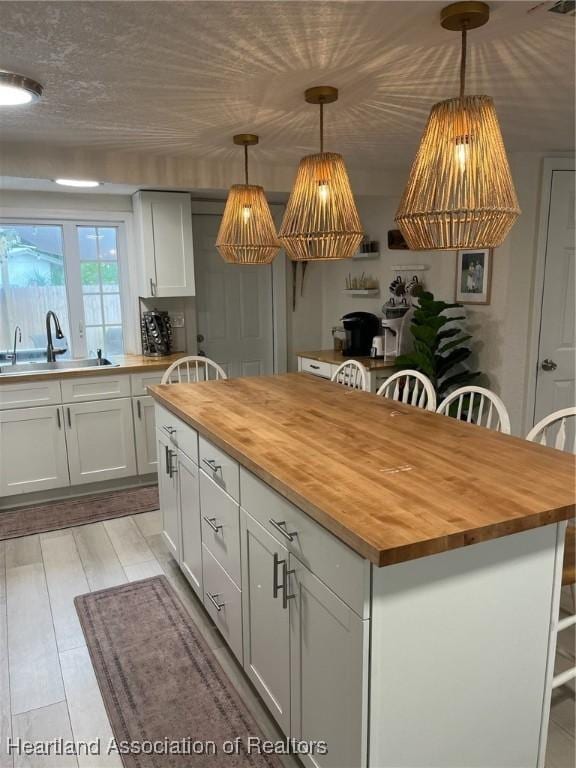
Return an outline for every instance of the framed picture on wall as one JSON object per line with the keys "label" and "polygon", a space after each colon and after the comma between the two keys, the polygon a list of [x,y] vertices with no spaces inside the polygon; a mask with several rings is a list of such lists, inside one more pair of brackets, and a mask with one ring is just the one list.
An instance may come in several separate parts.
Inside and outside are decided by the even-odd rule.
{"label": "framed picture on wall", "polygon": [[492,269],[492,249],[457,250],[456,288],[455,293],[455,301],[464,304],[490,304]]}

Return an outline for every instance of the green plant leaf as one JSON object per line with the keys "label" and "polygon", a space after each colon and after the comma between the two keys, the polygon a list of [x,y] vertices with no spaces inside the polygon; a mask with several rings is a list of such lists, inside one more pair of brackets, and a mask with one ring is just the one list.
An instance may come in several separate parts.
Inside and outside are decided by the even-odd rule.
{"label": "green plant leaf", "polygon": [[443,397],[448,394],[451,389],[468,384],[482,374],[478,372],[463,371],[446,378],[445,378],[439,383],[437,391],[439,396]]}
{"label": "green plant leaf", "polygon": [[456,365],[465,361],[471,354],[471,350],[469,348],[461,347],[451,351],[448,355],[441,357],[437,367],[437,374],[440,379],[443,376],[452,368]]}
{"label": "green plant leaf", "polygon": [[437,335],[433,328],[428,325],[416,325],[411,327],[411,331],[414,338],[426,344],[430,347],[433,345]]}
{"label": "green plant leaf", "polygon": [[464,343],[472,338],[472,335],[468,334],[463,334],[448,342],[437,349],[438,354],[443,355],[448,351]]}
{"label": "green plant leaf", "polygon": [[431,379],[435,379],[435,372],[433,367],[427,357],[416,351],[406,355],[399,356],[396,360],[397,367],[404,369],[414,369],[424,373]]}

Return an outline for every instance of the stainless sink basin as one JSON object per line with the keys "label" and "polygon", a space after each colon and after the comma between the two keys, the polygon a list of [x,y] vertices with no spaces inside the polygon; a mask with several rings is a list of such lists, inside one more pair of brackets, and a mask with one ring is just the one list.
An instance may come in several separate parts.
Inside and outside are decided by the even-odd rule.
{"label": "stainless sink basin", "polygon": [[35,361],[18,363],[13,365],[9,363],[0,366],[0,376],[30,373],[37,373],[47,371],[61,371],[77,369],[91,369],[103,366],[114,366],[118,365],[105,358],[100,359],[96,358],[87,358],[83,359],[61,360],[54,362],[37,362]]}

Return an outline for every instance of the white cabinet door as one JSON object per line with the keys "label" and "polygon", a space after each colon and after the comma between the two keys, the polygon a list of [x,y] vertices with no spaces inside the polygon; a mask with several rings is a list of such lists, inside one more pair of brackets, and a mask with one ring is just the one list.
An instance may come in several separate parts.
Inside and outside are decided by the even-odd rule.
{"label": "white cabinet door", "polygon": [[162,532],[164,541],[172,555],[179,563],[181,559],[180,553],[181,547],[181,525],[179,512],[178,483],[177,466],[177,452],[169,438],[160,431],[156,430],[158,462],[158,478],[160,507],[162,518]]}
{"label": "white cabinet door", "polygon": [[158,463],[157,459],[154,399],[150,396],[135,397],[132,402],[136,448],[137,466],[139,475],[147,474],[156,472]]}
{"label": "white cabinet door", "polygon": [[181,567],[199,598],[203,601],[201,523],[199,489],[199,471],[197,465],[181,452],[178,453],[178,461],[179,503],[180,511],[182,544],[181,561]]}
{"label": "white cabinet door", "polygon": [[246,672],[285,734],[289,734],[290,726],[290,647],[289,608],[283,604],[283,566],[287,564],[288,552],[282,545],[245,511],[241,509],[241,537],[244,667]]}
{"label": "white cabinet door", "polygon": [[131,400],[127,398],[64,405],[65,420],[71,485],[97,482],[136,475],[136,465]]}
{"label": "white cabinet door", "polygon": [[134,208],[139,238],[139,246],[144,258],[146,283],[143,287],[145,297],[168,297],[191,296],[195,295],[192,232],[191,200],[189,193],[157,192],[139,192],[134,197]]}
{"label": "white cabinet door", "polygon": [[68,468],[62,409],[59,405],[0,411],[0,497],[46,490],[70,485]]}
{"label": "white cabinet door", "polygon": [[291,737],[301,740],[321,740],[327,742],[328,754],[317,754],[304,759],[307,765],[323,768],[362,768],[367,762],[367,744],[366,739],[368,691],[363,679],[368,676],[368,620],[364,621],[294,557],[290,554],[289,590],[295,597],[290,600],[291,621],[290,625],[291,673]]}

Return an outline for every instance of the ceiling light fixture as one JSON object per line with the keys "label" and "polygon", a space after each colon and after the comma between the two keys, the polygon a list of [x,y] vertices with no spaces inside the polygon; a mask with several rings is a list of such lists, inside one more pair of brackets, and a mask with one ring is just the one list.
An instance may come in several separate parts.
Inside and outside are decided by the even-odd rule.
{"label": "ceiling light fixture", "polygon": [[440,102],[433,106],[395,218],[410,250],[485,248],[500,246],[520,213],[518,202],[492,98],[484,95],[465,96],[466,53],[467,31],[484,25],[489,20],[489,6],[482,2],[458,2],[444,8],[441,14],[442,28],[462,33],[459,97]]}
{"label": "ceiling light fixture", "polygon": [[43,88],[39,83],[28,77],[7,71],[0,70],[0,106],[15,106],[28,104],[39,99],[43,93]]}
{"label": "ceiling light fixture", "polygon": [[216,246],[224,260],[229,263],[246,265],[255,264],[269,264],[278,253],[280,246],[271,213],[262,187],[248,184],[248,147],[258,144],[259,136],[252,134],[238,134],[233,137],[234,144],[244,146],[245,183],[233,185],[230,189],[216,241]]}
{"label": "ceiling light fixture", "polygon": [[295,182],[293,186],[279,233],[279,239],[291,259],[295,261],[330,260],[350,258],[357,250],[363,236],[363,232],[343,159],[340,154],[324,152],[324,105],[337,101],[338,89],[328,86],[319,86],[305,90],[305,98],[308,103],[320,105],[320,153],[307,156],[300,161]]}
{"label": "ceiling light fixture", "polygon": [[55,179],[55,183],[64,186],[79,188],[91,188],[100,186],[101,182],[93,180],[67,179],[63,178],[58,178],[60,179]]}

